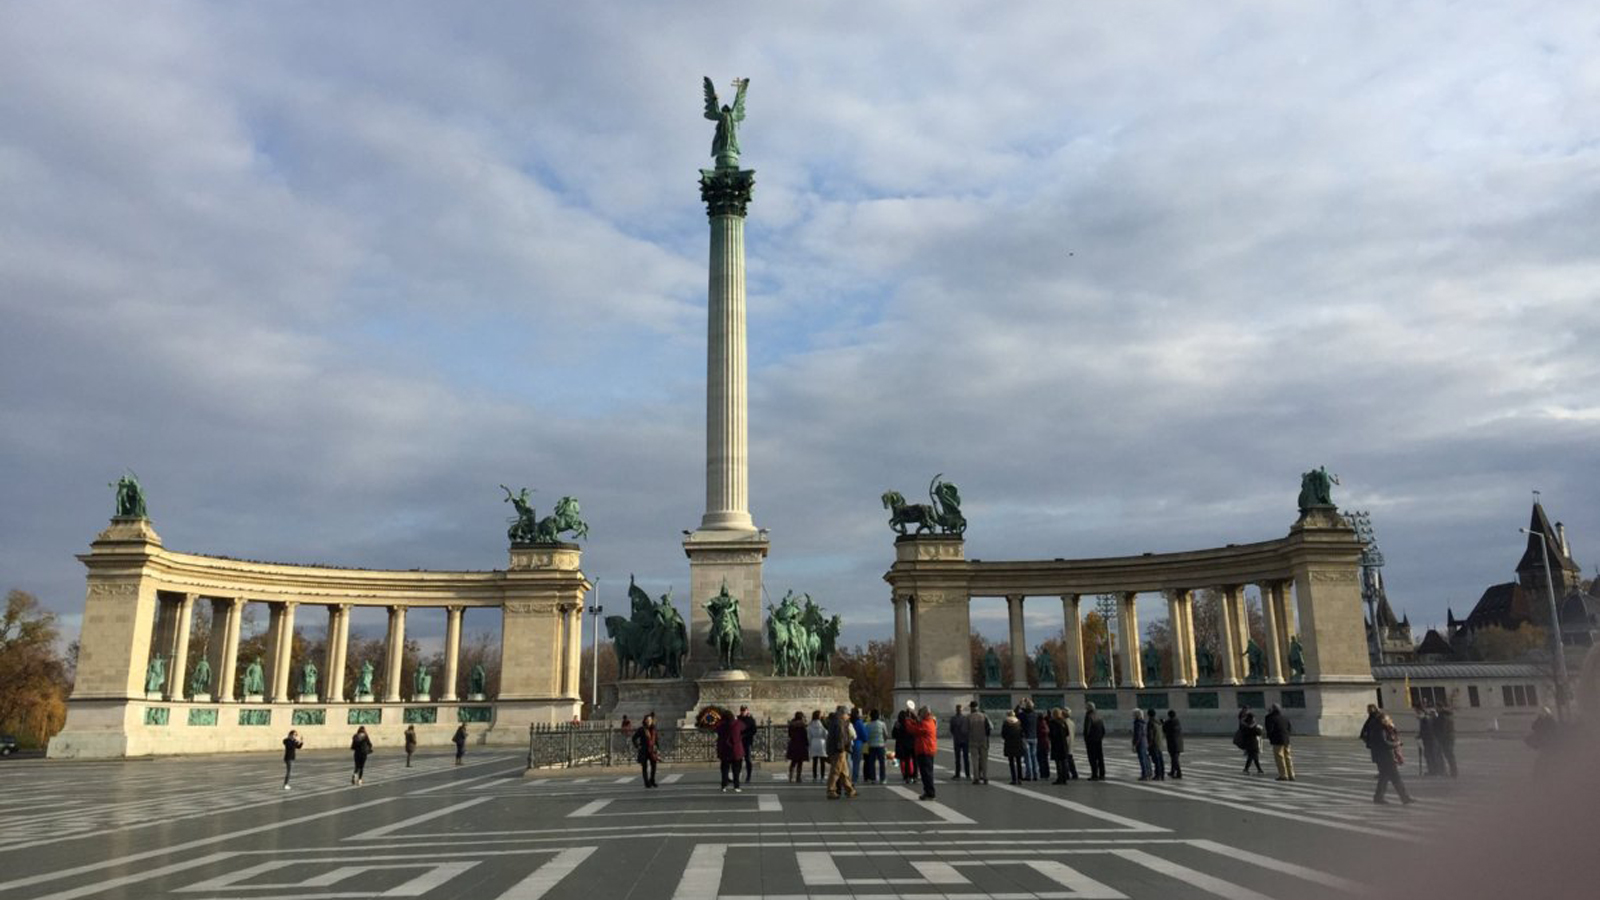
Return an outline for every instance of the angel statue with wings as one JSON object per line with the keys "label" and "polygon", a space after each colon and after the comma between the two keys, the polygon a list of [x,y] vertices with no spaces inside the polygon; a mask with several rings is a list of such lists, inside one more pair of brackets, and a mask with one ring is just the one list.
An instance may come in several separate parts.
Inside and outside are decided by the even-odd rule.
{"label": "angel statue with wings", "polygon": [[712,154],[718,168],[737,168],[740,151],[737,135],[737,125],[745,118],[745,96],[749,78],[734,79],[736,94],[733,104],[719,106],[717,95],[710,78],[704,78],[705,118],[715,121],[717,125],[712,147]]}

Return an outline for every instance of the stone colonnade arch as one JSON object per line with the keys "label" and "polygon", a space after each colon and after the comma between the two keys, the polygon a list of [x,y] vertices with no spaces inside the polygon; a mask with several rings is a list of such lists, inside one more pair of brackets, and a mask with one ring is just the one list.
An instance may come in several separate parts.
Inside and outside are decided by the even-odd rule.
{"label": "stone colonnade arch", "polygon": [[[1197,730],[1232,730],[1236,705],[1280,702],[1305,732],[1354,734],[1376,689],[1366,648],[1359,582],[1360,541],[1332,508],[1314,507],[1303,514],[1283,539],[1185,552],[1107,558],[1004,561],[966,560],[962,538],[951,535],[911,535],[896,539],[896,562],[886,574],[894,603],[896,704],[909,700],[943,711],[976,700],[981,692],[1004,706],[1028,692],[1023,679],[1001,693],[975,689],[969,646],[971,597],[1005,597],[1008,603],[1014,673],[1027,671],[1023,607],[1028,598],[1059,598],[1066,632],[1066,671],[1060,675],[1063,696],[1076,698],[1075,711],[1087,700],[1120,709],[1157,704],[1192,713],[1187,720]],[[1079,631],[1081,598],[1105,594],[1118,596],[1120,654],[1124,660],[1139,660],[1140,633],[1133,598],[1143,592],[1166,596],[1174,641],[1173,677],[1160,694],[1144,683],[1140,665],[1126,665],[1117,685],[1096,688],[1086,674]],[[1193,621],[1193,592],[1214,587],[1223,595],[1221,674],[1214,684],[1200,685]],[[1243,587],[1260,585],[1266,631],[1265,678],[1247,684],[1245,654],[1249,637]],[[1289,678],[1290,597],[1298,621],[1305,676]]]}

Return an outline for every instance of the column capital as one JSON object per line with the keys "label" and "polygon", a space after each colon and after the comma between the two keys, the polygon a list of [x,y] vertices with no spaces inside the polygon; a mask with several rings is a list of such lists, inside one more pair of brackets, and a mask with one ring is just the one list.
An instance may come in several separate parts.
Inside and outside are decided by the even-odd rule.
{"label": "column capital", "polygon": [[700,182],[702,199],[707,205],[708,217],[729,215],[741,218],[745,217],[748,205],[752,197],[755,171],[732,168],[700,169]]}

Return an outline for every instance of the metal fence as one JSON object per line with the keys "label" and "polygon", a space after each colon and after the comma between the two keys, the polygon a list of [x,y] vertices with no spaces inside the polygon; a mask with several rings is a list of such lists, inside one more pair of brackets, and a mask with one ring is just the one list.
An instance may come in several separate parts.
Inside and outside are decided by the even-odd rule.
{"label": "metal fence", "polygon": [[[633,733],[639,726],[631,724],[625,731],[619,723],[607,721],[554,725],[534,725],[530,727],[528,768],[626,765],[636,762],[637,751],[632,742]],[[707,730],[672,726],[657,728],[657,743],[659,759],[661,763],[716,762],[716,732]],[[779,727],[769,721],[757,727],[751,751],[753,758],[759,761],[773,761],[781,740],[786,750],[787,730],[779,735]]]}

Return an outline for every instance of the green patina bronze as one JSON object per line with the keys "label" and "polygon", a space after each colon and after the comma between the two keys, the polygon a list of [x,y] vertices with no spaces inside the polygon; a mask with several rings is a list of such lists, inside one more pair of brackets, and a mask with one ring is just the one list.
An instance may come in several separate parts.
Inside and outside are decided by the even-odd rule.
{"label": "green patina bronze", "polygon": [[1298,636],[1291,637],[1288,659],[1292,676],[1296,678],[1303,678],[1306,673],[1306,667],[1303,648]]}
{"label": "green patina bronze", "polygon": [[120,518],[148,518],[145,498],[140,484],[135,473],[130,470],[128,474],[120,477],[118,481],[109,485],[115,489],[115,517]]}
{"label": "green patina bronze", "polygon": [[1262,680],[1265,675],[1265,655],[1263,650],[1252,638],[1248,641],[1246,650],[1247,672],[1247,680]]}
{"label": "green patina bronze", "polygon": [[774,661],[775,673],[781,676],[809,676],[831,673],[831,663],[843,619],[837,615],[825,619],[820,606],[815,603],[809,594],[803,594],[805,605],[801,607],[791,590],[776,607],[772,608],[767,621],[768,640]]}
{"label": "green patina bronze", "polygon": [[1035,659],[1035,665],[1039,685],[1043,687],[1052,687],[1057,685],[1057,676],[1055,664],[1052,656],[1041,647]]}
{"label": "green patina bronze", "polygon": [[1002,687],[1001,665],[1000,660],[993,648],[987,648],[983,660],[984,684],[985,688],[997,688]]}
{"label": "green patina bronze", "polygon": [[714,86],[710,78],[705,76],[703,83],[705,108],[704,113],[705,118],[717,122],[711,152],[718,168],[738,168],[741,150],[738,139],[738,125],[745,119],[745,99],[749,78],[738,78],[733,81],[736,93],[733,105],[720,105]]}
{"label": "green patina bronze", "polygon": [[717,650],[719,667],[723,669],[734,669],[739,661],[742,629],[740,624],[739,599],[730,594],[724,581],[718,594],[707,601],[704,605],[710,616],[711,622],[707,637],[707,642]]}
{"label": "green patina bronze", "polygon": [[457,710],[457,718],[459,723],[486,723],[492,721],[492,707],[484,706],[459,706]]}
{"label": "green patina bronze", "polygon": [[382,723],[382,709],[377,707],[371,708],[352,708],[348,710],[347,719],[347,725],[377,725]]}
{"label": "green patina bronze", "polygon": [[210,665],[207,659],[203,656],[198,660],[190,679],[189,688],[191,697],[208,694],[209,692],[212,674]]}
{"label": "green patina bronze", "polygon": [[355,696],[359,698],[364,696],[369,697],[373,694],[374,669],[370,661],[364,660],[357,677],[355,688]]}
{"label": "green patina bronze", "polygon": [[1141,656],[1143,677],[1146,684],[1160,683],[1160,651],[1153,640],[1148,640],[1141,649]]}
{"label": "green patina bronze", "polygon": [[165,726],[169,723],[170,715],[170,709],[166,707],[146,707],[145,712],[145,724]]}
{"label": "green patina bronze", "polygon": [[260,658],[258,656],[246,669],[242,677],[242,693],[246,696],[261,695],[265,693],[264,673]]}
{"label": "green patina bronze", "polygon": [[1197,648],[1196,657],[1196,666],[1201,682],[1214,682],[1217,675],[1217,660],[1209,644],[1202,644]]}
{"label": "green patina bronze", "polygon": [[486,694],[486,673],[484,667],[480,664],[475,664],[472,669],[469,678],[469,695],[481,696]]}
{"label": "green patina bronze", "polygon": [[1302,484],[1298,499],[1299,510],[1303,514],[1314,508],[1329,508],[1334,506],[1331,496],[1331,486],[1339,483],[1337,476],[1331,475],[1324,466],[1302,474]]}
{"label": "green patina bronze", "polygon": [[1104,648],[1098,648],[1094,658],[1094,665],[1093,684],[1097,686],[1110,686],[1112,681],[1111,661]]}
{"label": "green patina bronze", "polygon": [[317,692],[318,671],[316,666],[309,659],[303,662],[299,694],[314,696]]}
{"label": "green patina bronze", "polygon": [[906,525],[916,525],[915,534],[936,531],[946,534],[963,535],[967,524],[960,508],[961,501],[959,491],[955,484],[941,480],[942,476],[935,476],[929,487],[930,504],[907,504],[903,495],[894,490],[886,491],[881,497],[882,507],[891,511],[890,526],[897,534],[906,535]]}
{"label": "green patina bronze", "polygon": [[431,681],[432,677],[430,668],[425,664],[420,664],[415,671],[413,681],[413,698],[422,699],[431,699]]}
{"label": "green patina bronze", "polygon": [[430,706],[426,707],[405,707],[402,714],[403,722],[407,724],[433,724],[437,722],[437,707]]}
{"label": "green patina bronze", "polygon": [[187,725],[192,726],[216,726],[218,722],[218,710],[214,708],[191,708],[188,712]]}
{"label": "green patina bronze", "polygon": [[150,661],[147,668],[147,675],[145,683],[145,689],[147,693],[161,693],[166,677],[165,661],[163,656],[158,653]]}
{"label": "green patina bronze", "polygon": [[670,590],[655,602],[638,586],[630,574],[629,594],[631,605],[631,617],[612,616],[606,617],[606,627],[618,659],[621,677],[651,677],[679,678],[682,673],[682,661],[688,649],[688,632],[681,615],[672,603]]}
{"label": "green patina bronze", "polygon": [[238,724],[242,726],[266,726],[271,725],[272,709],[240,709]]}
{"label": "green patina bronze", "polygon": [[557,503],[552,515],[539,519],[529,501],[530,489],[524,487],[516,494],[503,484],[502,488],[506,493],[505,501],[513,504],[517,514],[507,531],[508,538],[513,545],[558,543],[563,533],[571,533],[574,538],[587,538],[589,532],[586,523],[581,519],[578,501],[570,496],[564,496]]}
{"label": "green patina bronze", "polygon": [[314,709],[306,708],[294,709],[291,716],[291,725],[297,726],[320,725],[326,724],[326,710],[319,708]]}

